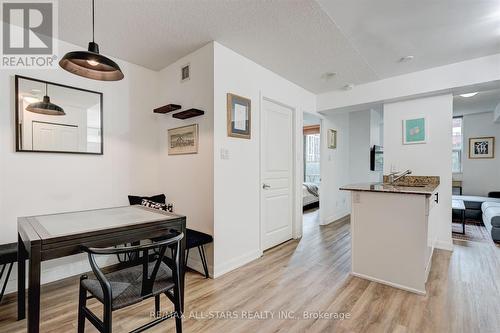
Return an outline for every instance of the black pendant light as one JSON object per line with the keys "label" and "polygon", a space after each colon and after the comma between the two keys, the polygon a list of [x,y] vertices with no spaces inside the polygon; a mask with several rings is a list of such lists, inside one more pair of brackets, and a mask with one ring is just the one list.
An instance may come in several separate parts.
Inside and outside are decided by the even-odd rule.
{"label": "black pendant light", "polygon": [[58,116],[62,116],[66,114],[63,109],[59,106],[50,102],[50,98],[48,95],[48,86],[46,82],[45,87],[45,96],[43,97],[43,101],[29,104],[26,108],[26,110],[35,113],[41,114]]}
{"label": "black pendant light", "polygon": [[99,53],[99,48],[98,44],[94,42],[94,0],[92,0],[92,42],[89,42],[88,51],[76,51],[67,53],[60,61],[59,64],[62,68],[76,75],[96,80],[107,81],[117,81],[123,79],[124,76],[119,66],[115,62]]}

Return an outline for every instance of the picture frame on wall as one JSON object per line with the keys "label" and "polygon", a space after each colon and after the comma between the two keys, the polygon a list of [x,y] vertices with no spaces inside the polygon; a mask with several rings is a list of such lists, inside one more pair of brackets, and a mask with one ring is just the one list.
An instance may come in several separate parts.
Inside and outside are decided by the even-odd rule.
{"label": "picture frame on wall", "polygon": [[251,100],[247,98],[230,93],[227,93],[227,130],[228,136],[233,137],[245,139],[251,139]]}
{"label": "picture frame on wall", "polygon": [[424,117],[420,117],[416,118],[407,119],[403,120],[403,144],[407,145],[414,144],[423,144],[427,143],[428,139],[428,132],[427,119]]}
{"label": "picture frame on wall", "polygon": [[327,133],[327,145],[329,149],[336,149],[337,147],[337,131],[333,129],[329,129]]}
{"label": "picture frame on wall", "polygon": [[193,124],[191,125],[169,129],[168,132],[168,155],[194,154],[198,153],[199,137],[199,129],[198,124]]}
{"label": "picture frame on wall", "polygon": [[490,159],[494,158],[495,142],[495,137],[476,137],[474,138],[469,138],[469,159]]}

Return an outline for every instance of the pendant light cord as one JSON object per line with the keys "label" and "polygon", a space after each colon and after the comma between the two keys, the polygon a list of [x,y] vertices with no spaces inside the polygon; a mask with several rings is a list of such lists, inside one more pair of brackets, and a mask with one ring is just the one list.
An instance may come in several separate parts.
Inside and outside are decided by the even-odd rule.
{"label": "pendant light cord", "polygon": [[95,30],[94,32],[95,27],[94,29],[95,23],[95,17],[93,16],[95,16],[94,12],[95,14],[94,4],[94,0],[92,0],[92,41],[95,42],[94,38]]}
{"label": "pendant light cord", "polygon": [[45,83],[45,96],[48,96],[48,83]]}

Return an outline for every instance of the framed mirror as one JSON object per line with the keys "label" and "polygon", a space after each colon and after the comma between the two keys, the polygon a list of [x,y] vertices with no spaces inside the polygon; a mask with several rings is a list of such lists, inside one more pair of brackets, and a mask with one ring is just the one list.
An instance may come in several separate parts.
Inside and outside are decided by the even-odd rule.
{"label": "framed mirror", "polygon": [[103,97],[102,93],[41,80],[22,76],[15,75],[16,151],[21,152],[40,152],[63,153],[90,154],[103,155]]}

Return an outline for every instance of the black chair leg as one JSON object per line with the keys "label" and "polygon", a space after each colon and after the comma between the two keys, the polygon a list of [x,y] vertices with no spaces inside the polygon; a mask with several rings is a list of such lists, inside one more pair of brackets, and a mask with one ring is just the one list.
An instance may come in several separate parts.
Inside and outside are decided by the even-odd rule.
{"label": "black chair leg", "polygon": [[[0,302],[2,301],[7,284],[10,276],[13,265],[12,261],[9,265],[9,268],[5,277],[5,278],[2,289],[0,293]],[[4,266],[3,264],[2,270],[0,274],[0,282],[2,278],[5,270],[5,268],[7,265],[6,263]]]}
{"label": "black chair leg", "polygon": [[174,289],[174,305],[175,317],[176,329],[176,333],[182,333],[182,317],[181,302],[180,291],[180,287],[178,284]]}
{"label": "black chair leg", "polygon": [[189,247],[186,251],[186,255],[184,265],[185,263],[185,267],[187,267],[188,263],[189,251],[190,250]]}
{"label": "black chair leg", "polygon": [[109,303],[104,305],[103,310],[103,333],[112,333],[112,319],[111,300]]}
{"label": "black chair leg", "polygon": [[208,278],[209,276],[207,263],[205,254],[204,247],[205,246],[202,245],[198,246],[198,249],[201,261],[204,269],[205,277]]}
{"label": "black chair leg", "polygon": [[80,286],[79,295],[78,317],[78,333],[84,333],[85,327],[85,316],[84,307],[86,307],[87,294],[85,289]]}
{"label": "black chair leg", "polygon": [[155,298],[155,316],[158,316],[160,311],[160,295],[156,295]]}

